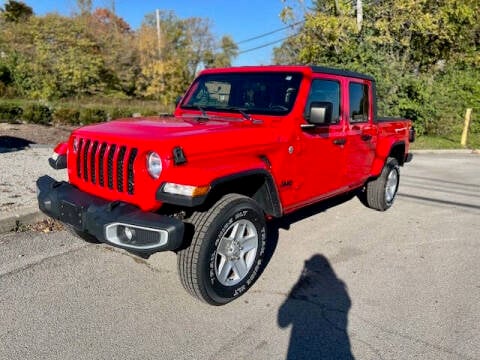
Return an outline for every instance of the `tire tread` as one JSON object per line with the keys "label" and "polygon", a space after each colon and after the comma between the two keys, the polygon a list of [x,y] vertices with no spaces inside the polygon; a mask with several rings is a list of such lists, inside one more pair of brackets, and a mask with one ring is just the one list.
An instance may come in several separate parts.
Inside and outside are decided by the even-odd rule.
{"label": "tire tread", "polygon": [[398,167],[398,163],[397,159],[392,157],[388,157],[382,170],[381,174],[375,179],[369,181],[366,185],[365,193],[366,197],[366,202],[369,207],[376,210],[381,211],[385,211],[392,205],[393,201],[389,205],[386,201],[385,196],[385,188],[388,174],[391,168]]}
{"label": "tire tread", "polygon": [[223,197],[208,210],[204,212],[194,212],[190,218],[185,221],[194,225],[194,232],[190,246],[178,252],[177,261],[177,266],[180,279],[183,286],[191,295],[207,303],[217,305],[217,303],[213,302],[202,288],[198,282],[199,276],[197,276],[199,270],[198,267],[202,265],[198,263],[199,252],[206,234],[210,226],[218,214],[226,207],[233,202],[239,200],[250,199],[242,195],[236,194],[228,194]]}

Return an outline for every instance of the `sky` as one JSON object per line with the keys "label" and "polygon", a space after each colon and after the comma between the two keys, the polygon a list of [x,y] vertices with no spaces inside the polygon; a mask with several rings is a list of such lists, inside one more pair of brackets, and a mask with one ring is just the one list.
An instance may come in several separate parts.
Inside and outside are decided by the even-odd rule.
{"label": "sky", "polygon": [[[213,34],[219,39],[224,35],[229,35],[238,43],[245,40],[285,27],[279,16],[283,6],[282,0],[206,0],[202,1],[188,0],[115,0],[115,6],[116,14],[124,19],[133,29],[137,29],[141,24],[145,14],[153,12],[157,9],[166,11],[171,10],[180,18],[195,17],[209,18],[213,24],[212,29]],[[55,12],[65,15],[70,15],[76,10],[76,0],[22,0],[31,7],[36,15],[43,15],[50,12]],[[278,46],[282,43],[279,43],[239,55],[232,63],[237,66],[250,65],[272,64],[273,47]],[[239,44],[239,50],[244,51],[273,42],[291,35],[289,28],[259,39]],[[93,7],[111,7],[112,0],[93,0]],[[0,0],[0,4],[6,1]]]}

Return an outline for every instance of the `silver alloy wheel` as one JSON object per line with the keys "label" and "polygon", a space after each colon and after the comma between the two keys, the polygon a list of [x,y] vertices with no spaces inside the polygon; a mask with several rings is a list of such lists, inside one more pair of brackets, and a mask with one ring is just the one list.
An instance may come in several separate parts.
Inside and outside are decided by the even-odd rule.
{"label": "silver alloy wheel", "polygon": [[395,167],[394,169],[392,169],[388,175],[385,188],[385,198],[387,203],[388,203],[392,202],[396,194],[398,185],[398,171]]}
{"label": "silver alloy wheel", "polygon": [[241,219],[232,223],[224,234],[217,247],[215,258],[215,273],[218,280],[223,286],[232,286],[237,284],[244,279],[249,272],[254,262],[258,249],[259,239],[257,229],[251,221],[245,219]]}

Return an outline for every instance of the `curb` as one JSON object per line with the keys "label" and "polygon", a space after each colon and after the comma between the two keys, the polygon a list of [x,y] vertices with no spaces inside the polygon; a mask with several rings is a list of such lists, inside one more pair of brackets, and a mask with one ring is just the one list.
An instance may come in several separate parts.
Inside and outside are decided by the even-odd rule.
{"label": "curb", "polygon": [[476,155],[480,154],[480,150],[474,149],[449,149],[445,150],[439,149],[426,149],[424,150],[411,150],[409,151],[413,154],[476,154]]}
{"label": "curb", "polygon": [[46,215],[39,211],[38,207],[31,206],[33,207],[22,208],[15,212],[13,215],[9,214],[5,217],[1,216],[0,219],[0,234],[7,233],[19,228],[23,225],[32,225],[43,220],[47,219]]}

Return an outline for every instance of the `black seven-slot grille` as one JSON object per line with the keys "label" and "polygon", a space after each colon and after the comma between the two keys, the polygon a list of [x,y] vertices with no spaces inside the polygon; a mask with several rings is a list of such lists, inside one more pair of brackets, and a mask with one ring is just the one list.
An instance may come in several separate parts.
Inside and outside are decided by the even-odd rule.
{"label": "black seven-slot grille", "polygon": [[76,174],[78,178],[86,182],[102,187],[106,187],[113,191],[117,191],[121,193],[126,192],[132,196],[134,193],[134,162],[138,152],[137,148],[131,148],[99,141],[81,138],[78,143],[76,163]]}

